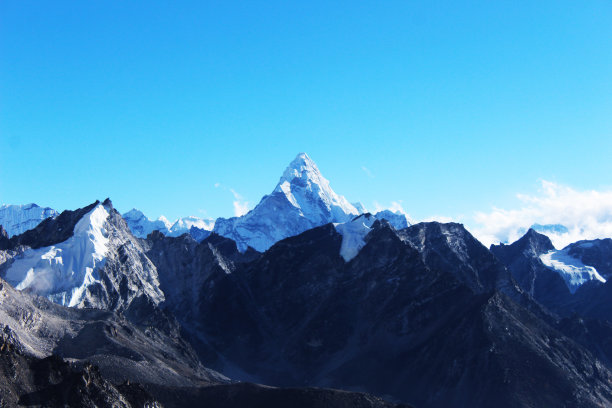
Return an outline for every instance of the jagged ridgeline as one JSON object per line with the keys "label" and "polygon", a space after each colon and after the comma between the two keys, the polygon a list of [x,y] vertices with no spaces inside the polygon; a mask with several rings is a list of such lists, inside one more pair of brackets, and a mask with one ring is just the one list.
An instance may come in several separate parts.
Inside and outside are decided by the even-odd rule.
{"label": "jagged ridgeline", "polygon": [[199,406],[391,407],[409,403],[419,407],[599,407],[612,405],[612,298],[608,281],[612,273],[611,240],[581,241],[558,251],[546,236],[531,230],[515,244],[486,248],[460,224],[435,222],[410,225],[405,215],[387,212],[370,214],[335,193],[309,157],[301,153],[287,168],[275,189],[246,215],[205,225],[183,222],[183,234],[172,233],[172,226],[160,221],[152,226],[134,210],[121,217],[108,199],[76,210],[51,215],[31,229],[12,235],[0,229],[0,343],[1,406],[30,405],[73,406]]}

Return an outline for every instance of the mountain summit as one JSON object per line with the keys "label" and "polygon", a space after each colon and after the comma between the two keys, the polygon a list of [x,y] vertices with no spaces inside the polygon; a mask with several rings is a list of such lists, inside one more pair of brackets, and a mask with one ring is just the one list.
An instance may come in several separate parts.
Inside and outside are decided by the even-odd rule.
{"label": "mountain summit", "polygon": [[283,193],[293,206],[301,210],[302,215],[316,222],[317,218],[324,223],[328,220],[330,212],[334,219],[348,220],[347,215],[358,215],[359,211],[342,196],[338,195],[331,189],[329,181],[323,177],[317,166],[306,153],[299,153],[285,171],[274,191],[275,192]]}
{"label": "mountain summit", "polygon": [[230,238],[236,241],[240,250],[245,251],[249,245],[259,251],[264,251],[276,242],[282,239],[299,234],[309,229],[329,223],[345,223],[360,213],[358,210],[343,197],[335,193],[331,188],[329,182],[321,173],[316,165],[306,153],[299,153],[285,170],[276,187],[270,195],[266,195],[255,208],[244,216],[226,219],[222,218],[218,219],[213,230],[220,235]]}

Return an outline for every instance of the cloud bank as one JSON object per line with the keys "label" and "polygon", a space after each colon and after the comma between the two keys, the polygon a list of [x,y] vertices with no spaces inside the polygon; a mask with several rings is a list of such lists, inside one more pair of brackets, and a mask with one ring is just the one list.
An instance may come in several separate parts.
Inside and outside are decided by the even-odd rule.
{"label": "cloud bank", "polygon": [[580,239],[591,239],[612,237],[612,191],[598,191],[592,190],[578,191],[566,186],[547,181],[542,181],[540,192],[536,195],[517,194],[522,206],[517,209],[509,209],[493,208],[491,212],[477,212],[474,217],[475,224],[471,231],[485,246],[501,242],[512,243],[523,235],[532,224],[550,225],[563,225],[567,230],[546,233],[551,239],[556,248],[561,248]]}

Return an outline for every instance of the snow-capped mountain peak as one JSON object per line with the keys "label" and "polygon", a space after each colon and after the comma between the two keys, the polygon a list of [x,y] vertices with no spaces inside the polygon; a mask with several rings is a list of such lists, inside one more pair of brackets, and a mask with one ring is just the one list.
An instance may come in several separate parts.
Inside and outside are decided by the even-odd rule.
{"label": "snow-capped mountain peak", "polygon": [[359,211],[342,196],[335,193],[331,188],[329,181],[322,175],[317,166],[305,153],[300,153],[287,167],[272,193],[263,197],[259,204],[245,216],[226,219],[221,218],[216,221],[214,231],[221,235],[236,241],[240,250],[245,251],[249,245],[259,251],[264,251],[279,240],[299,234],[309,229],[329,223],[344,223],[358,215]]}
{"label": "snow-capped mountain peak", "polygon": [[21,258],[15,261],[8,270],[4,278],[18,290],[28,290],[43,296],[47,296],[58,303],[74,307],[82,301],[86,287],[100,279],[95,271],[105,262],[108,250],[108,235],[105,226],[109,213],[101,203],[78,221],[74,228],[73,236],[66,241],[59,244],[26,251]]}
{"label": "snow-capped mountain peak", "polygon": [[321,184],[325,183],[329,184],[329,182],[323,177],[314,161],[305,153],[299,153],[293,161],[288,166],[284,172],[278,184],[277,189],[285,182],[291,182],[293,179],[298,178],[309,180],[316,184]]}
{"label": "snow-capped mountain peak", "polygon": [[[73,211],[65,211],[54,219],[46,222],[44,228],[33,236],[27,233],[20,236],[23,242],[10,255],[13,259],[4,271],[0,270],[4,279],[17,289],[35,293],[63,305],[73,307],[91,307],[103,309],[124,310],[138,297],[145,296],[154,304],[159,304],[165,298],[159,287],[156,267],[143,255],[144,250],[141,244],[130,232],[126,223],[108,199],[101,203],[97,201],[89,206]],[[55,239],[41,239],[38,235],[44,232],[51,235]],[[60,234],[61,231],[69,231],[69,235]]]}
{"label": "snow-capped mountain peak", "polygon": [[303,216],[307,217],[318,216],[320,201],[324,204],[328,210],[337,215],[343,214],[358,215],[359,211],[342,196],[338,195],[331,189],[329,181],[322,175],[317,166],[306,153],[300,153],[296,157],[288,166],[276,187],[274,192],[283,193],[294,207],[301,209]]}

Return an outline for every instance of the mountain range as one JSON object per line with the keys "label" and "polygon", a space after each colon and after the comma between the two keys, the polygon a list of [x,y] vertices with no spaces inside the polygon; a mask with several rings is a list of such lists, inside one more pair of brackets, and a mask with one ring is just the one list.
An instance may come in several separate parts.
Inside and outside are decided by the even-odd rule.
{"label": "mountain range", "polygon": [[[313,161],[301,153],[288,166],[273,191],[245,216],[206,222],[190,219],[170,225],[166,220],[150,221],[136,209],[121,215],[108,198],[75,210],[47,216],[28,230],[10,234],[0,227],[0,405],[141,406],[148,403],[166,406],[325,406],[391,407],[409,403],[419,407],[591,407],[612,406],[612,239],[581,241],[557,250],[548,237],[530,228],[518,242],[484,247],[462,224],[427,222],[411,225],[405,215],[386,211],[370,214],[334,192]],[[13,220],[31,221],[13,208]]]}

